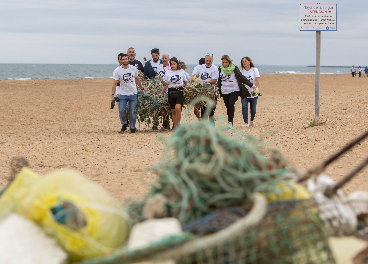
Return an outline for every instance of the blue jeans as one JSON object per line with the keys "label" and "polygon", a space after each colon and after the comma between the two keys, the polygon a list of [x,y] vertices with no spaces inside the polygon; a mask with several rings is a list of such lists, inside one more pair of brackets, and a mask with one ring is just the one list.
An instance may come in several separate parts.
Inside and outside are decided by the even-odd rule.
{"label": "blue jeans", "polygon": [[242,112],[243,118],[245,123],[248,123],[248,101],[250,104],[250,109],[251,121],[255,121],[254,120],[256,113],[256,108],[258,97],[259,96],[252,98],[247,98],[241,99],[242,107]]}
{"label": "blue jeans", "polygon": [[127,103],[128,102],[129,102],[130,114],[130,127],[131,129],[135,129],[136,120],[137,116],[136,114],[137,98],[137,94],[133,94],[135,95],[119,95],[119,114],[120,120],[122,125],[127,124],[126,116],[125,114],[125,110]]}

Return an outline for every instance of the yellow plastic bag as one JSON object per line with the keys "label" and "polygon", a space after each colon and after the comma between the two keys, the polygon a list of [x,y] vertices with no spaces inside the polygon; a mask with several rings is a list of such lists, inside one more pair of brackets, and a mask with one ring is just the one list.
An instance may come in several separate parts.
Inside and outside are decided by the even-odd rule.
{"label": "yellow plastic bag", "polygon": [[[72,261],[95,257],[102,256],[111,252],[115,249],[123,246],[127,239],[129,234],[129,226],[122,208],[101,186],[89,181],[75,171],[67,170],[56,171],[42,178],[29,169],[25,167],[17,176],[15,180],[4,193],[0,202],[0,210],[12,211],[22,215],[39,224],[44,231],[51,236],[56,238],[60,244],[70,255]],[[66,202],[73,204],[84,215],[86,222],[84,227],[74,230],[65,225],[55,220],[55,216],[52,212],[52,209]]]}
{"label": "yellow plastic bag", "polygon": [[262,193],[266,196],[267,201],[271,202],[282,201],[289,201],[296,200],[309,199],[312,197],[311,196],[307,190],[301,185],[297,183],[290,182],[286,183],[287,182],[283,183],[278,183],[276,186],[277,191],[273,192],[266,192]]}

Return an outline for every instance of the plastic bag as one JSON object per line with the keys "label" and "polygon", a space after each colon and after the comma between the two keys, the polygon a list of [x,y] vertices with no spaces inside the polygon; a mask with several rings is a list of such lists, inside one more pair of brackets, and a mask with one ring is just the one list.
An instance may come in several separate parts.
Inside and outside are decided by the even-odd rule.
{"label": "plastic bag", "polygon": [[[56,238],[62,247],[69,253],[71,261],[82,260],[80,259],[102,256],[111,252],[115,249],[123,246],[127,239],[129,234],[129,227],[125,213],[122,208],[101,186],[89,181],[77,172],[69,170],[63,170],[54,172],[42,178],[28,168],[24,168],[4,193],[0,201],[0,218],[5,216],[10,212],[15,212],[35,222],[49,235]],[[56,217],[59,213],[63,214],[62,210],[67,205],[76,208],[79,214],[83,215],[83,224],[78,228],[68,226],[62,217]],[[64,213],[70,213],[70,210]]]}

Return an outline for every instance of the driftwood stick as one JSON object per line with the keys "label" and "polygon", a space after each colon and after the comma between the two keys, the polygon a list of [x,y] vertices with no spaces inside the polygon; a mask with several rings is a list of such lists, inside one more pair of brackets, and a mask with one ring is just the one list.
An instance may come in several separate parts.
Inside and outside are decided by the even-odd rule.
{"label": "driftwood stick", "polygon": [[331,156],[321,164],[318,165],[307,171],[304,176],[300,178],[297,182],[302,182],[309,179],[312,175],[317,175],[323,172],[327,166],[337,159],[342,155],[348,151],[357,144],[361,141],[368,137],[368,130],[362,134],[358,137],[353,140],[344,147],[342,149]]}

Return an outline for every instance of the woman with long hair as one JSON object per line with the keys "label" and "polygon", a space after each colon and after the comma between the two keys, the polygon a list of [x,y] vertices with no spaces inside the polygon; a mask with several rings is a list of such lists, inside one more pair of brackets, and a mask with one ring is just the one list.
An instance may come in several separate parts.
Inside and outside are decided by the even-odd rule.
{"label": "woman with long hair", "polygon": [[184,102],[183,85],[189,81],[186,76],[186,72],[182,69],[181,70],[181,65],[176,57],[171,57],[170,62],[171,70],[166,71],[165,75],[162,82],[164,86],[161,92],[161,95],[165,94],[166,86],[168,87],[168,99],[172,113],[172,117],[174,126],[172,127],[176,128],[179,123],[180,123],[182,106]]}
{"label": "woman with long hair", "polygon": [[242,75],[238,67],[234,65],[232,60],[227,54],[221,57],[222,63],[219,69],[219,75],[218,84],[220,95],[223,99],[227,109],[228,123],[231,126],[233,126],[234,112],[235,108],[235,104],[238,99],[238,97],[245,98],[251,94],[248,91],[243,85],[244,84],[250,86],[254,85]]}
{"label": "woman with long hair", "polygon": [[259,88],[260,80],[260,75],[258,69],[254,65],[250,57],[243,57],[241,60],[241,66],[242,70],[241,73],[254,85],[248,87],[249,93],[250,91],[251,96],[241,99],[242,107],[242,113],[244,121],[243,127],[249,127],[248,120],[248,102],[250,106],[250,126],[255,126],[254,120],[256,113],[256,108],[258,97]]}

